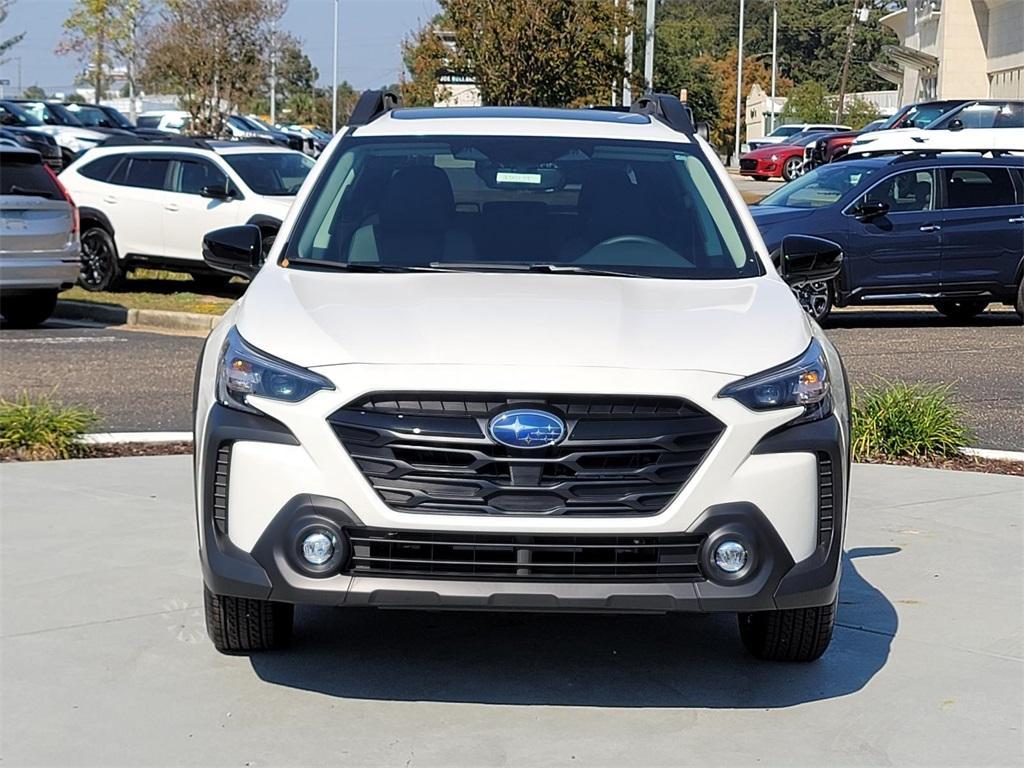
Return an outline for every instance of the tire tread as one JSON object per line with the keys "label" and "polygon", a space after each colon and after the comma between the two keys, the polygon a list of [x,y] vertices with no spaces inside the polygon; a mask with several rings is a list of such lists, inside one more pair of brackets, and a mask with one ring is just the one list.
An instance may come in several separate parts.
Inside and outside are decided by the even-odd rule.
{"label": "tire tread", "polygon": [[289,604],[249,598],[243,598],[214,594],[204,587],[204,601],[207,632],[217,650],[223,653],[246,653],[280,648],[286,646],[290,638],[293,620],[293,606]]}
{"label": "tire tread", "polygon": [[836,602],[824,606],[740,614],[739,619],[741,637],[745,646],[755,657],[766,660],[796,662],[809,662],[820,658],[830,643],[833,633],[836,611]]}

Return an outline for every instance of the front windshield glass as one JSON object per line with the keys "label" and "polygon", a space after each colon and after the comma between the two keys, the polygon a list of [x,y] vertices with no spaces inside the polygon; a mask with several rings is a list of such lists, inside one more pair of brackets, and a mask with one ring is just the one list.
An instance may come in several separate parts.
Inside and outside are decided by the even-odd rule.
{"label": "front windshield glass", "polygon": [[112,123],[104,112],[98,108],[86,105],[72,105],[67,108],[82,125],[90,127],[114,127]]}
{"label": "front windshield glass", "polygon": [[83,125],[78,119],[60,104],[45,102],[33,101],[31,102],[22,102],[19,106],[34,117],[48,124],[59,124],[77,126]]}
{"label": "front windshield glass", "polygon": [[903,128],[924,128],[951,109],[950,104],[914,105],[904,113],[898,113],[882,125],[881,129],[887,129],[896,126]]}
{"label": "front windshield glass", "polygon": [[797,178],[766,196],[757,204],[764,206],[780,206],[794,208],[817,208],[831,205],[836,202],[868,176],[875,171],[875,166],[853,161],[844,161],[839,163],[820,166]]}
{"label": "front windshield glass", "polygon": [[28,127],[35,127],[45,125],[42,121],[20,107],[19,105],[7,102],[0,104],[0,124],[6,125]]}
{"label": "front windshield glass", "polygon": [[784,126],[780,126],[767,135],[773,137],[788,137],[800,132],[801,132],[801,126],[788,125]]}
{"label": "front windshield glass", "polygon": [[222,157],[236,171],[250,189],[258,195],[275,196],[292,196],[296,194],[314,164],[313,160],[304,154],[293,152],[256,152],[241,154],[227,154]]}
{"label": "front windshield glass", "polygon": [[319,261],[358,267],[423,267],[484,270],[536,269],[571,272],[604,271],[633,276],[688,278],[738,278],[762,274],[760,264],[743,236],[734,213],[704,159],[691,145],[548,137],[434,136],[352,140],[323,175],[296,227],[287,258],[314,265]]}

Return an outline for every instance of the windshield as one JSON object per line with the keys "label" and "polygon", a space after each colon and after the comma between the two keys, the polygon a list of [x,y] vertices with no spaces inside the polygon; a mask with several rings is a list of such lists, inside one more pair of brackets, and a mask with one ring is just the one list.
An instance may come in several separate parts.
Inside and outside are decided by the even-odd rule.
{"label": "windshield", "polygon": [[82,125],[90,127],[116,127],[103,111],[93,106],[81,105],[69,105],[68,109]]}
{"label": "windshield", "polygon": [[111,107],[98,107],[103,112],[109,122],[115,127],[119,127],[127,129],[135,128],[128,118],[116,109]]}
{"label": "windshield", "polygon": [[757,205],[799,208],[817,208],[827,206],[836,202],[877,169],[874,165],[852,161],[837,163],[820,166],[797,178],[763,198]]}
{"label": "windshield", "polygon": [[803,129],[798,125],[783,125],[785,126],[780,126],[767,135],[769,136],[774,137],[788,137],[800,132]]}
{"label": "windshield", "polygon": [[923,128],[951,109],[953,105],[949,103],[914,105],[904,112],[898,112],[881,126],[880,131],[894,127],[909,128]]}
{"label": "windshield", "polygon": [[81,126],[80,121],[60,104],[45,102],[34,101],[19,103],[22,108],[34,117],[48,124],[59,124],[75,126]]}
{"label": "windshield", "polygon": [[42,121],[15,104],[6,102],[0,103],[0,124],[6,125],[23,126],[41,126],[45,124]]}
{"label": "windshield", "polygon": [[612,272],[629,276],[692,278],[738,278],[762,274],[760,265],[742,234],[734,212],[703,158],[691,145],[606,141],[578,138],[462,136],[351,140],[321,178],[299,220],[286,258],[308,263],[331,262],[355,268],[390,267],[495,270],[544,268],[553,272]]}
{"label": "windshield", "polygon": [[239,175],[250,189],[258,195],[273,196],[292,196],[296,194],[314,164],[313,160],[306,155],[296,152],[258,152],[242,154],[227,154],[222,157]]}

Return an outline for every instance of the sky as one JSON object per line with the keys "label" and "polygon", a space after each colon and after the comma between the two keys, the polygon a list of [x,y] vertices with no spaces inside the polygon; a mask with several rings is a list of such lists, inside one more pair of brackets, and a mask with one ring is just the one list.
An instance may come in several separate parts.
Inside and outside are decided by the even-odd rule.
{"label": "sky", "polygon": [[[396,82],[402,70],[400,43],[409,32],[427,22],[437,11],[437,0],[339,0],[339,81],[348,80],[357,90]],[[23,88],[36,83],[48,92],[68,90],[81,66],[74,56],[58,56],[54,53],[62,33],[61,23],[74,5],[73,0],[15,0],[0,32],[0,38],[4,39],[25,31],[25,38],[7,54],[11,59],[0,65],[0,79],[9,79],[8,94],[17,89],[19,56]],[[305,51],[319,71],[321,83],[329,85],[331,81],[333,17],[334,0],[291,0],[281,27],[302,40]]]}

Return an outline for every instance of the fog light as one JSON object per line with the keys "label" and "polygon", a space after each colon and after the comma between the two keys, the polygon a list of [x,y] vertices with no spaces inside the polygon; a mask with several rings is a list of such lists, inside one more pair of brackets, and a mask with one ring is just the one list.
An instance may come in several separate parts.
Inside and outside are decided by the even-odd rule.
{"label": "fog light", "polygon": [[745,566],[748,560],[748,554],[743,545],[736,541],[732,540],[727,540],[718,545],[714,554],[714,561],[718,568],[727,573],[737,573]]}
{"label": "fog light", "polygon": [[317,531],[306,536],[302,543],[302,555],[309,564],[317,566],[322,565],[330,560],[335,550],[335,542],[333,536],[321,531]]}

